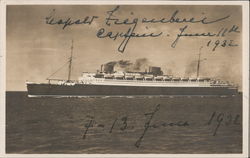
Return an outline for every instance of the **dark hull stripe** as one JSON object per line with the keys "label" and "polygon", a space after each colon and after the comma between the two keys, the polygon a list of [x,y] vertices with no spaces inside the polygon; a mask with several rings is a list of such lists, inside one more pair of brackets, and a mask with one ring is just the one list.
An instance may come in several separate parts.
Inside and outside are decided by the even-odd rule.
{"label": "dark hull stripe", "polygon": [[139,95],[234,95],[238,93],[236,88],[222,87],[153,87],[131,86],[119,86],[103,85],[77,84],[72,86],[68,85],[41,84],[27,84],[28,94],[31,95],[54,95],[58,96],[62,95],[67,96],[89,96],[93,95],[110,96],[115,95],[120,96],[124,95],[128,96]]}

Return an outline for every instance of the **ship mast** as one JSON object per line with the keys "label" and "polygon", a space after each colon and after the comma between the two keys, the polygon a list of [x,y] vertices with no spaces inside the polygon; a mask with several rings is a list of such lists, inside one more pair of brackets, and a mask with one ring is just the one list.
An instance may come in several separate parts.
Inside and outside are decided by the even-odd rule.
{"label": "ship mast", "polygon": [[200,47],[199,52],[198,62],[197,67],[197,79],[199,76],[200,63],[201,51],[201,49],[204,47]]}
{"label": "ship mast", "polygon": [[69,59],[69,66],[68,71],[69,69],[68,76],[68,81],[70,81],[71,76],[72,62],[73,48],[73,41],[72,39],[71,53],[71,55]]}

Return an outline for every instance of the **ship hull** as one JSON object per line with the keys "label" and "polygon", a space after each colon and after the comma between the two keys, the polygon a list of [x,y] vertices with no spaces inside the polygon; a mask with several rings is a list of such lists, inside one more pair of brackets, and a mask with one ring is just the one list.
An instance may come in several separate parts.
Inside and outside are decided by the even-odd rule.
{"label": "ship hull", "polygon": [[123,96],[146,95],[235,95],[238,93],[237,88],[231,87],[160,87],[140,86],[130,86],[108,85],[104,85],[82,84],[66,85],[48,84],[44,84],[28,83],[27,86],[29,96]]}

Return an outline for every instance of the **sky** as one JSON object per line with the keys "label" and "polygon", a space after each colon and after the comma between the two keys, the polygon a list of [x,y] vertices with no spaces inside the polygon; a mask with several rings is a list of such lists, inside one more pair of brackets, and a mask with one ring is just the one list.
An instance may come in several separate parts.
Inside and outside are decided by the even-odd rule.
{"label": "sky", "polygon": [[[235,83],[241,87],[242,81],[242,10],[241,6],[229,6],[199,5],[195,6],[167,5],[121,5],[119,9],[114,14],[113,18],[126,19],[142,18],[153,19],[170,18],[173,13],[178,10],[176,17],[189,19],[193,17],[198,20],[206,17],[208,21],[228,16],[230,17],[212,24],[190,23],[156,23],[152,24],[138,23],[134,31],[136,33],[162,33],[160,37],[134,38],[130,39],[123,53],[119,52],[118,48],[123,39],[119,37],[115,40],[107,38],[98,38],[96,35],[99,29],[103,28],[114,33],[121,32],[126,33],[129,28],[134,25],[116,25],[112,23],[111,26],[106,25],[105,20],[108,16],[107,12],[112,10],[117,6],[113,5],[9,5],[7,8],[7,23],[6,76],[7,91],[26,91],[25,81],[42,83],[47,81],[45,79],[66,63],[70,55],[71,41],[74,40],[73,48],[72,79],[78,79],[82,72],[94,72],[100,68],[100,65],[111,61],[126,60],[133,62],[137,59],[147,58],[151,66],[160,66],[165,74],[169,74],[181,77],[195,77],[196,73],[196,65],[200,48],[202,47],[201,54],[200,76],[205,77],[217,78]],[[226,29],[230,30],[234,25],[238,27],[238,34],[232,31],[224,36],[206,37],[181,37],[175,48],[170,47],[182,28],[187,25],[186,33],[204,33],[211,32],[217,33],[222,29]],[[72,20],[83,19],[88,16],[98,16],[90,25],[86,24],[72,25],[62,29],[63,25],[52,25],[46,24],[46,17],[52,16],[55,20],[72,18]],[[68,71],[67,66],[53,76],[55,78],[62,78],[67,79],[67,75]],[[217,40],[221,43],[213,52],[212,50]],[[239,46],[228,46],[230,40]],[[224,40],[227,40],[226,46],[222,45]],[[210,45],[206,46],[210,39]]]}

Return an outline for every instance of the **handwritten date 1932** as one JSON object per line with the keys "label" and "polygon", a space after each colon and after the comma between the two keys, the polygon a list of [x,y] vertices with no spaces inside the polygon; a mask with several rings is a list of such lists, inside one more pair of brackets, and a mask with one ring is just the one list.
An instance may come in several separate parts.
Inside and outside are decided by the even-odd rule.
{"label": "handwritten date 1932", "polygon": [[225,47],[235,47],[239,45],[237,44],[236,44],[234,40],[220,40],[212,41],[214,40],[209,40],[207,43],[207,47],[211,47],[210,46],[212,47],[212,51],[215,51],[218,46]]}

